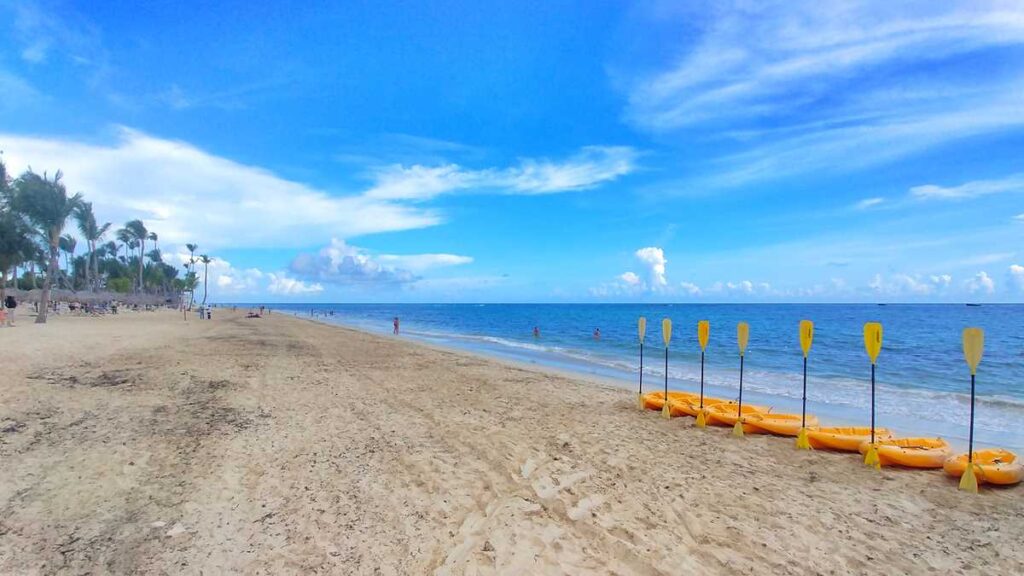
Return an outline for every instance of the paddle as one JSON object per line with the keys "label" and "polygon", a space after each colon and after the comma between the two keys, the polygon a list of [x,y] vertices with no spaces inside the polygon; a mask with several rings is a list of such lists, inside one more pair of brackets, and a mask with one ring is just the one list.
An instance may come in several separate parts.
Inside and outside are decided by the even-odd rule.
{"label": "paddle", "polygon": [[869,447],[865,454],[864,461],[865,465],[871,466],[879,471],[881,467],[880,459],[875,441],[875,387],[876,362],[882,346],[883,329],[881,324],[876,322],[869,322],[864,325],[863,331],[865,348],[871,363],[871,430]]}
{"label": "paddle", "polygon": [[704,366],[705,352],[709,338],[710,326],[709,321],[705,320],[698,321],[698,340],[701,350],[700,394],[700,401],[698,414],[696,420],[696,426],[702,428],[706,426],[706,416],[703,403],[704,391]]}
{"label": "paddle", "polygon": [[800,342],[803,353],[803,382],[802,409],[801,428],[797,436],[796,447],[799,449],[810,449],[811,447],[807,436],[806,423],[806,400],[807,378],[807,364],[808,356],[813,340],[814,326],[812,321],[808,320],[801,320],[799,327]]}
{"label": "paddle", "polygon": [[961,479],[958,489],[978,493],[978,483],[974,469],[973,460],[973,436],[975,405],[975,380],[977,368],[981,360],[984,346],[984,331],[980,328],[966,328],[963,332],[963,348],[965,359],[971,371],[971,398],[968,461],[966,469]]}
{"label": "paddle", "polygon": [[642,410],[644,409],[643,394],[642,390],[643,380],[643,348],[646,331],[646,317],[641,316],[638,321],[639,346],[640,350],[639,384],[638,401],[638,407]]}
{"label": "paddle", "polygon": [[672,327],[672,323],[670,319],[664,317],[662,324],[662,329],[663,339],[665,346],[665,359],[664,382],[664,402],[662,412],[662,416],[667,419],[671,417],[668,393],[668,364],[669,344],[671,339]]}
{"label": "paddle", "polygon": [[749,325],[745,322],[739,322],[737,325],[737,341],[739,349],[740,359],[739,384],[739,391],[737,415],[737,420],[733,430],[734,435],[740,437],[744,436],[742,418],[742,401],[743,379],[744,357],[749,338]]}

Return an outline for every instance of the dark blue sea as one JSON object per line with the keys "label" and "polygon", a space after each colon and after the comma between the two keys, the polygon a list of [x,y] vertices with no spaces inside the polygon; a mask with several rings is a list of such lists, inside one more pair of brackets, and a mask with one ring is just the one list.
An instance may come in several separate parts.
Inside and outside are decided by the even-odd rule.
{"label": "dark blue sea", "polygon": [[[700,372],[697,321],[710,320],[710,339],[706,354],[705,380],[708,394],[734,399],[738,390],[737,321],[749,322],[750,340],[745,362],[744,399],[773,406],[775,411],[800,412],[802,356],[798,334],[799,320],[810,319],[815,323],[815,336],[809,359],[808,411],[816,413],[825,424],[867,425],[870,417],[870,364],[863,345],[863,323],[873,320],[884,324],[884,341],[877,367],[877,422],[903,435],[943,436],[955,444],[965,444],[969,414],[970,375],[962,353],[961,334],[964,327],[975,326],[985,329],[985,354],[977,374],[977,440],[983,445],[1024,449],[1024,305],[677,305],[379,304],[278,305],[273,309],[389,335],[394,315],[401,318],[402,336],[489,355],[605,377],[631,389],[638,387],[638,317],[647,317],[644,373],[645,389],[661,389],[664,376],[664,347],[661,334],[661,319],[670,317],[674,326],[669,352],[669,385],[671,389],[697,390]],[[598,327],[602,337],[597,341],[592,334]],[[535,325],[541,337],[532,336]]]}

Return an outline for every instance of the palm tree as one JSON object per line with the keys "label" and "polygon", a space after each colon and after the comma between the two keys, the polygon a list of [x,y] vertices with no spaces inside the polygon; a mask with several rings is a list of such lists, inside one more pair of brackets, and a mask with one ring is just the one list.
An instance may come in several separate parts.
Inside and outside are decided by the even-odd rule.
{"label": "palm tree", "polygon": [[158,235],[154,232],[150,232],[148,235],[147,239],[153,241],[155,250],[156,249],[158,249]]}
{"label": "palm tree", "polygon": [[48,244],[49,260],[36,323],[45,323],[48,309],[53,279],[58,269],[58,254],[60,238],[68,218],[82,202],[82,194],[78,193],[69,197],[63,183],[61,171],[57,171],[53,179],[49,179],[46,174],[40,175],[35,173],[30,169],[15,181],[14,208],[26,217]]}
{"label": "palm tree", "polygon": [[65,253],[65,271],[64,278],[70,289],[74,290],[74,278],[75,276],[72,272],[71,265],[77,245],[77,240],[69,234],[65,234],[60,237],[59,242],[59,249]]}
{"label": "palm tree", "polygon": [[208,255],[202,254],[198,260],[204,264],[204,295],[202,305],[205,306],[207,299],[208,275],[208,266],[212,261]]}
{"label": "palm tree", "polygon": [[17,286],[17,265],[28,259],[30,254],[37,249],[32,237],[32,231],[23,218],[3,202],[0,206],[0,307],[6,296],[7,273],[10,268],[14,267],[15,281],[15,289]]}
{"label": "palm tree", "polygon": [[[185,247],[189,250],[190,256],[188,265],[186,266],[187,274],[192,274],[194,277],[194,266],[196,261],[194,256],[195,252],[198,248],[198,245],[194,243],[188,243]],[[188,308],[190,311],[194,303],[194,291],[195,283],[194,281],[190,283],[191,288],[190,293],[190,300]]]}
{"label": "palm tree", "polygon": [[127,263],[128,257],[128,253],[129,245],[132,241],[132,236],[131,231],[125,228],[120,228],[122,229],[117,230],[116,235],[117,240],[121,243],[125,251],[125,255],[123,259],[124,262]]}
{"label": "palm tree", "polygon": [[130,221],[125,224],[125,229],[128,230],[131,236],[137,243],[139,249],[138,272],[138,291],[141,293],[144,287],[143,280],[143,273],[145,246],[145,241],[149,236],[149,232],[141,220],[136,219]]}
{"label": "palm tree", "polygon": [[[101,241],[112,224],[108,222],[98,227],[91,203],[83,202],[81,208],[75,212],[75,217],[80,232],[87,243],[89,252],[89,261],[86,267],[86,282],[90,285],[92,290],[98,290],[99,274],[97,248],[97,242]],[[92,269],[92,282],[90,283],[90,277],[89,268],[91,263]]]}

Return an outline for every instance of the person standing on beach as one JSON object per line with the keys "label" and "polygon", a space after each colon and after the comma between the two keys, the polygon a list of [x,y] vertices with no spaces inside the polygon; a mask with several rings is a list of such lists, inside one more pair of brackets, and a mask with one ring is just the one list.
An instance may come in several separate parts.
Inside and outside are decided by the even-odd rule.
{"label": "person standing on beach", "polygon": [[17,306],[17,301],[13,295],[8,295],[3,303],[3,306],[6,310],[6,318],[5,322],[7,326],[13,327],[15,318],[15,310]]}
{"label": "person standing on beach", "polygon": [[400,324],[399,317],[395,316],[393,320],[393,334],[398,335],[399,333],[399,326]]}

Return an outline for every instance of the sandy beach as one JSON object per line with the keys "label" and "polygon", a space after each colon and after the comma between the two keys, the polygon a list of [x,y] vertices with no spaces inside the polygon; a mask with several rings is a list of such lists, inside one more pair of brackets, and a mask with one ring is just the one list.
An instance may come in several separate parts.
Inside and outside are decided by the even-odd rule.
{"label": "sandy beach", "polygon": [[0,503],[0,574],[217,574],[221,573],[446,574],[918,574],[1024,574],[1024,498],[1020,489],[984,489],[979,496],[959,492],[941,472],[867,469],[852,455],[796,452],[790,439],[760,436],[735,439],[727,428],[696,430],[691,419],[667,420],[636,410],[635,395],[625,388],[275,314],[258,320],[217,309],[213,320],[184,322],[174,312],[130,313],[99,318],[59,316],[39,327],[23,315],[16,329],[0,329]]}

